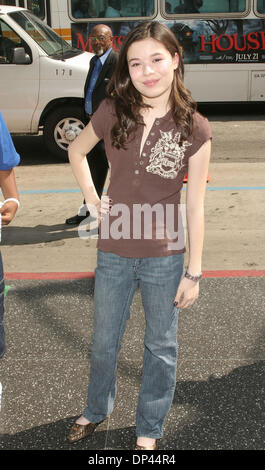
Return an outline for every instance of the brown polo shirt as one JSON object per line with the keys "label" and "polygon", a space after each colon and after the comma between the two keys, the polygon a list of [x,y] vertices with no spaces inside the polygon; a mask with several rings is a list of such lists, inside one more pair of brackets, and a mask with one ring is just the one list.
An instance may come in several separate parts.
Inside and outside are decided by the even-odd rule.
{"label": "brown polo shirt", "polygon": [[194,117],[194,128],[192,136],[180,146],[180,132],[175,124],[170,110],[165,116],[155,120],[140,154],[140,147],[144,126],[140,126],[132,137],[130,136],[126,150],[114,148],[111,144],[111,130],[116,120],[113,103],[106,99],[101,104],[91,119],[94,130],[98,137],[104,139],[107,156],[110,168],[110,180],[107,194],[113,200],[113,206],[110,214],[101,225],[98,244],[100,250],[114,253],[124,257],[132,257],[136,258],[166,256],[185,251],[181,218],[179,208],[183,180],[188,168],[188,161],[211,136],[211,132],[208,120],[197,112]]}

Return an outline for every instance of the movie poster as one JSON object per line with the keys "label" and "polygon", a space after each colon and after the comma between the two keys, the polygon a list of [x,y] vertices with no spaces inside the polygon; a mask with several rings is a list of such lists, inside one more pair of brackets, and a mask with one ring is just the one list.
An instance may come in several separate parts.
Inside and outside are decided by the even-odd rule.
{"label": "movie poster", "polygon": [[[165,22],[169,28],[173,31],[182,46],[184,55],[184,62],[189,64],[230,63],[265,63],[265,19],[234,20],[228,19],[219,19],[199,20],[195,20],[178,20]],[[72,39],[72,45],[83,50],[91,51],[91,47],[89,36],[93,27],[97,23],[71,23]],[[123,39],[130,30],[140,22],[138,21],[126,21],[122,22],[106,22],[112,29],[114,38],[113,43],[114,49],[119,50],[122,43]]]}

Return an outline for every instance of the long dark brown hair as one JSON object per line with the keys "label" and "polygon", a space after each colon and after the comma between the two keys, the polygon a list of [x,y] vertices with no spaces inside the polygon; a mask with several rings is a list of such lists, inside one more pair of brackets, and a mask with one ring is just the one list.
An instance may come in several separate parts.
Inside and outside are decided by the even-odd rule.
{"label": "long dark brown hair", "polygon": [[112,145],[117,148],[126,148],[126,143],[130,135],[132,135],[138,126],[143,124],[143,119],[140,113],[141,108],[151,106],[144,103],[141,94],[132,84],[128,68],[127,55],[128,50],[132,43],[148,38],[152,38],[161,42],[174,58],[176,52],[179,56],[179,64],[177,69],[175,70],[170,97],[170,102],[174,121],[181,131],[181,140],[184,141],[191,135],[193,127],[193,115],[196,110],[196,103],[191,96],[190,92],[186,89],[183,82],[184,76],[184,66],[181,47],[173,32],[166,26],[162,23],[156,22],[143,22],[130,31],[125,38],[121,48],[116,68],[108,87],[108,94],[114,101],[117,120],[111,131],[111,135]]}

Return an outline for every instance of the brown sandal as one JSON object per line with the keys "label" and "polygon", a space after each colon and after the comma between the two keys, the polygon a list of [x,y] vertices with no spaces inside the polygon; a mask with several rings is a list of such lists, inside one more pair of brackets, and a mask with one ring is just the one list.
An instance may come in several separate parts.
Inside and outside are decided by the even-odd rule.
{"label": "brown sandal", "polygon": [[76,442],[88,436],[91,436],[95,430],[97,426],[103,422],[102,420],[101,422],[97,423],[89,423],[86,425],[82,425],[75,423],[74,424],[71,429],[69,434],[68,439],[71,442]]}

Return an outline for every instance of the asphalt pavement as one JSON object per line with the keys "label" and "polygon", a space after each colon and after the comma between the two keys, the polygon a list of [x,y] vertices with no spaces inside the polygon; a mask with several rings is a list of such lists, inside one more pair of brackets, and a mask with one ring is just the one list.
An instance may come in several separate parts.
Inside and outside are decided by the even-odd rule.
{"label": "asphalt pavement", "polygon": [[[144,314],[139,290],[135,295],[119,359],[118,376],[118,391],[113,414],[99,426],[91,439],[85,439],[75,444],[69,444],[67,440],[68,432],[76,417],[81,414],[85,405],[89,370],[93,304],[93,278],[61,280],[12,280],[6,299],[6,327],[8,350],[1,362],[2,401],[0,450],[122,450],[133,449],[135,441],[135,413],[140,383],[143,348]],[[264,374],[265,370],[264,325],[264,278],[249,277],[245,278],[206,278],[201,282],[201,296],[191,309],[182,310],[179,320],[179,353],[176,390],[172,407],[165,426],[163,438],[160,442],[160,450],[253,450],[264,449]]]}

